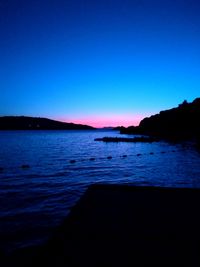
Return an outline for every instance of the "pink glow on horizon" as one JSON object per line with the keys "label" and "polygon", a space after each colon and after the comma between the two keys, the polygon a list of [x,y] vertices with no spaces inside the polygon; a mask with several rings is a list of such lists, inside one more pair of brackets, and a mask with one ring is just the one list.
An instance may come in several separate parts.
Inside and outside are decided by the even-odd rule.
{"label": "pink glow on horizon", "polygon": [[77,118],[69,117],[71,118],[61,117],[57,117],[56,119],[60,121],[67,122],[69,123],[70,122],[78,124],[83,124],[92,126],[97,128],[108,127],[125,126],[123,127],[134,126],[138,126],[141,120],[145,117],[147,116],[143,115],[117,115],[99,116],[95,115],[97,116],[88,116]]}

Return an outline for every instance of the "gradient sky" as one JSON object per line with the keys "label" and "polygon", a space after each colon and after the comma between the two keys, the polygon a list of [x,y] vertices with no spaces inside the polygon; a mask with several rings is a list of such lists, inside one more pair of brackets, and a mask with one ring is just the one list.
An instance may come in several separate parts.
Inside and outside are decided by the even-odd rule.
{"label": "gradient sky", "polygon": [[200,95],[200,0],[68,0],[0,0],[0,115],[24,115],[46,117],[71,122],[85,123],[95,126],[137,125],[142,118],[166,109],[176,106],[185,99],[191,101]]}

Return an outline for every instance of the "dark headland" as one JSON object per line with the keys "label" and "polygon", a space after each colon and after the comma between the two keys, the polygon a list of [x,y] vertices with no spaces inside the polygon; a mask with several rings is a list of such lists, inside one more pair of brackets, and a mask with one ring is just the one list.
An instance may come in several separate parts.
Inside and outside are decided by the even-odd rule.
{"label": "dark headland", "polygon": [[200,141],[200,98],[196,98],[191,104],[185,101],[177,107],[168,110],[162,111],[158,114],[152,116],[148,118],[144,118],[137,127],[131,126],[127,128],[123,127],[116,128],[123,134],[141,134],[148,135],[160,138],[178,141],[181,140],[195,140]]}
{"label": "dark headland", "polygon": [[124,185],[92,185],[87,191],[77,204],[71,211],[69,215],[47,244],[40,248],[25,250],[17,253],[5,260],[8,266],[48,266],[114,266],[200,266],[200,255],[199,251],[200,237],[200,218],[199,213],[200,193],[200,189],[188,188],[170,188],[148,187],[139,187]]}
{"label": "dark headland", "polygon": [[0,117],[0,130],[91,130],[96,128],[86,125],[70,123],[68,123],[57,121],[45,118],[34,117],[20,116],[3,116],[5,117]]}

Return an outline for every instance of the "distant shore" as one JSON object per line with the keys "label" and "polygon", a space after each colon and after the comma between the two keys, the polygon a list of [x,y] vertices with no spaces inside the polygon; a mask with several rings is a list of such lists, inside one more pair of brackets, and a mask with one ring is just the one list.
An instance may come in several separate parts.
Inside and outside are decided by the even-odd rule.
{"label": "distant shore", "polygon": [[32,117],[20,116],[3,116],[5,117],[0,117],[0,130],[93,130],[96,128],[87,125],[68,123],[57,121],[45,118]]}

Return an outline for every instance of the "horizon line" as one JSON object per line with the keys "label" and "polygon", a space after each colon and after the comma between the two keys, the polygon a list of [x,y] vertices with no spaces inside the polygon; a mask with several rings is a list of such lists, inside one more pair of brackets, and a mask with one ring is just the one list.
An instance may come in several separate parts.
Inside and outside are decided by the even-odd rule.
{"label": "horizon line", "polygon": [[0,115],[0,117],[25,117],[40,118],[44,118],[61,122],[65,123],[69,123],[85,125],[93,127],[98,129],[105,128],[125,127],[134,126],[138,126],[140,122],[144,117],[145,116],[113,116],[113,118],[109,116],[105,116],[99,117],[94,116],[81,118],[71,119],[67,118],[64,116],[44,116],[18,115]]}

